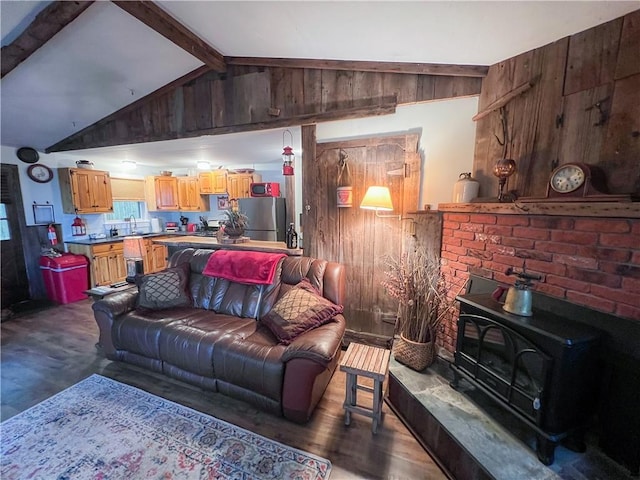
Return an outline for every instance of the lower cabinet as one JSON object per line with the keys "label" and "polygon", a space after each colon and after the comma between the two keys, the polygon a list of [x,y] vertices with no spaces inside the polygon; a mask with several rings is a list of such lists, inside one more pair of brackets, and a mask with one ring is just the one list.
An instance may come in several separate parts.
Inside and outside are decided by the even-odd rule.
{"label": "lower cabinet", "polygon": [[145,247],[144,270],[145,273],[154,273],[163,270],[167,267],[167,247],[164,245],[154,244],[151,239],[145,239]]}
{"label": "lower cabinet", "polygon": [[[68,252],[86,256],[90,263],[90,275],[91,287],[100,286],[106,286],[126,280],[127,274],[122,240],[113,242],[94,245],[68,244]],[[166,245],[153,244],[150,238],[144,240],[145,246],[144,273],[154,273],[167,268],[167,249]]]}
{"label": "lower cabinet", "polygon": [[123,281],[126,279],[126,267],[123,249],[123,244],[120,240],[116,242],[93,245],[68,244],[68,249],[71,253],[84,255],[89,259],[90,265],[90,271],[91,287],[100,286],[104,286]]}

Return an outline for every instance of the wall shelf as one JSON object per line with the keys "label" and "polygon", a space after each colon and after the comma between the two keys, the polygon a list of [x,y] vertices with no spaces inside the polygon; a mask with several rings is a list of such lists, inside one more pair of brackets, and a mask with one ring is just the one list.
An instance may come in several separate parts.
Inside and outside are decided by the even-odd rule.
{"label": "wall shelf", "polygon": [[446,203],[438,205],[438,212],[455,213],[482,213],[505,214],[533,215],[568,216],[618,218],[640,218],[640,202],[547,202],[519,202],[513,203]]}

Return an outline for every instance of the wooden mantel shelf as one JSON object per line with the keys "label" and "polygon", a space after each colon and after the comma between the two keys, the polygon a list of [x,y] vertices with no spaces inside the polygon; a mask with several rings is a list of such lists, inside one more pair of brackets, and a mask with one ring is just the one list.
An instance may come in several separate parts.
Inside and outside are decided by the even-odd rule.
{"label": "wooden mantel shelf", "polygon": [[513,203],[446,203],[438,205],[438,212],[457,213],[482,213],[505,214],[535,215],[570,216],[616,218],[640,218],[640,202],[525,202],[519,202]]}

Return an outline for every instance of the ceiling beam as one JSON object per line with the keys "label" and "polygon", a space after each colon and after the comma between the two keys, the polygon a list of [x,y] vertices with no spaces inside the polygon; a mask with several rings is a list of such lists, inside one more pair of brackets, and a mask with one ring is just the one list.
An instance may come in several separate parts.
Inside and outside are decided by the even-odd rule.
{"label": "ceiling beam", "polygon": [[25,30],[10,44],[2,47],[1,52],[1,79],[42,46],[89,7],[94,1],[54,1],[42,10]]}
{"label": "ceiling beam", "polygon": [[226,65],[223,55],[213,48],[183,25],[171,16],[152,1],[119,1],[113,0],[113,3],[190,54],[202,61],[211,69],[218,72],[226,72]]}
{"label": "ceiling beam", "polygon": [[342,70],[385,73],[417,74],[472,77],[486,77],[489,67],[480,65],[464,65],[421,63],[387,62],[313,59],[286,58],[246,57],[225,57],[227,65],[259,66],[270,67],[296,68]]}

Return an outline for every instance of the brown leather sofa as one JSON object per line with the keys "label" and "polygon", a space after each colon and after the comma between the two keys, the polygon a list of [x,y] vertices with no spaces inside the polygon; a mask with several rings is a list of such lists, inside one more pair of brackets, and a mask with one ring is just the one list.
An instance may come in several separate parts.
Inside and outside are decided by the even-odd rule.
{"label": "brown leather sofa", "polygon": [[345,319],[340,313],[326,323],[298,336],[288,345],[282,345],[260,320],[282,295],[305,278],[326,298],[336,304],[343,305],[345,280],[344,267],[340,264],[307,257],[286,257],[280,261],[272,285],[246,285],[203,275],[204,269],[212,250],[185,249],[177,252],[170,258],[170,267],[188,262],[190,270],[188,288],[192,303],[192,307],[173,307],[161,310],[136,309],[137,289],[131,289],[104,298],[93,305],[94,315],[100,330],[99,343],[107,358],[139,365],[186,382],[245,401],[261,409],[300,423],[307,421],[324,392],[337,366],[345,327]]}

